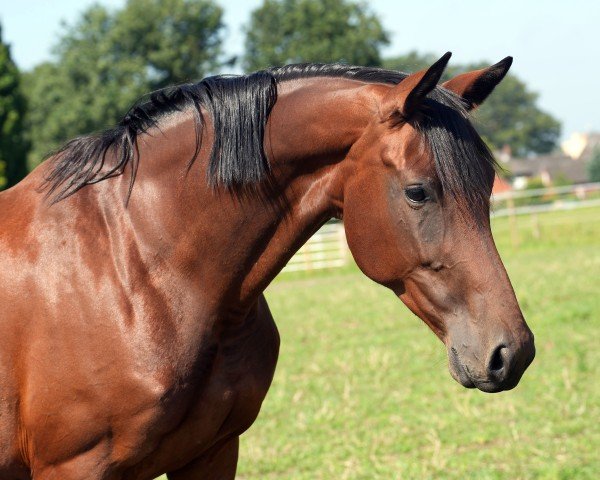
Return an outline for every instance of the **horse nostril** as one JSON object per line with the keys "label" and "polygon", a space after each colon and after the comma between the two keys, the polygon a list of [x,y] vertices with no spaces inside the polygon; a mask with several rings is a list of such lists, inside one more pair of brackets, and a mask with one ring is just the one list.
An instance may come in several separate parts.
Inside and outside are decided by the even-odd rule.
{"label": "horse nostril", "polygon": [[488,366],[488,372],[493,375],[498,376],[502,374],[505,369],[507,361],[508,353],[509,353],[507,347],[504,345],[499,345],[494,351],[490,359]]}

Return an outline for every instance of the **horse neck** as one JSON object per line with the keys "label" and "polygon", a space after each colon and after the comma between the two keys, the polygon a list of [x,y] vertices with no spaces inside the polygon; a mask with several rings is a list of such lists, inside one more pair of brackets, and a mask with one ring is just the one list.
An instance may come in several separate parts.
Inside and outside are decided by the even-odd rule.
{"label": "horse neck", "polygon": [[[151,220],[142,202],[138,217],[140,222],[164,225],[161,231],[152,234],[154,240],[175,243],[177,247],[153,246],[148,251],[175,251],[177,264],[188,270],[195,270],[204,290],[210,278],[209,287],[218,302],[243,311],[245,306],[251,305],[297,250],[325,222],[341,209],[345,176],[344,161],[351,146],[363,132],[375,107],[366,90],[368,86],[354,81],[320,78],[280,84],[277,101],[272,109],[266,129],[264,146],[272,166],[267,188],[235,192],[210,188],[206,181],[206,161],[197,161],[182,185],[175,182],[172,172],[174,158],[179,162],[178,170],[182,170],[190,156],[191,145],[173,147],[178,142],[150,139],[148,147],[149,155],[158,160],[147,182],[136,183],[129,208],[136,210],[136,198],[171,198],[170,204],[158,210],[154,207]],[[192,123],[184,122],[181,128],[177,125],[172,126],[173,138],[191,137]],[[206,159],[210,143],[205,137],[200,157]],[[163,186],[164,194],[147,191],[156,189],[158,184]],[[161,175],[165,182],[156,180],[156,175]],[[143,177],[143,160],[139,165]],[[173,189],[180,191],[173,197]]]}
{"label": "horse neck", "polygon": [[[279,272],[291,257],[323,223],[342,212],[344,182],[347,176],[346,157],[353,144],[361,135],[369,122],[376,107],[370,90],[372,86],[343,79],[313,78],[280,84],[278,90],[278,99],[270,115],[266,131],[265,149],[272,165],[273,182],[282,200],[269,221],[274,223],[266,230],[271,232],[260,246],[260,255],[251,265],[240,287],[240,298],[254,299]],[[264,206],[259,203],[256,208],[264,210]]]}

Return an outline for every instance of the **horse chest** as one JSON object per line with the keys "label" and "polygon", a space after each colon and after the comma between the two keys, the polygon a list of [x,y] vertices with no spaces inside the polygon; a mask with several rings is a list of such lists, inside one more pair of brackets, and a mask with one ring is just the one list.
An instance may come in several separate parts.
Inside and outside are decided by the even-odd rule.
{"label": "horse chest", "polygon": [[180,419],[176,427],[157,438],[157,447],[129,472],[127,478],[149,478],[153,475],[177,468],[200,456],[216,443],[226,438],[240,435],[254,422],[269,388],[274,373],[279,347],[279,335],[270,314],[256,316],[252,320],[252,327],[243,333],[220,341],[209,371],[183,389],[160,407],[169,418],[178,410]]}

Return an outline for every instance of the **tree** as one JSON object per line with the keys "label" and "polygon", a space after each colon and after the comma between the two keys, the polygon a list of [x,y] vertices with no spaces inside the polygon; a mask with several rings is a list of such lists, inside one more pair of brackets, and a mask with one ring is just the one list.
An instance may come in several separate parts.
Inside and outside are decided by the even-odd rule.
{"label": "tree", "polygon": [[376,66],[381,65],[380,48],[389,43],[388,36],[377,17],[363,4],[345,0],[265,0],[261,6],[252,12],[250,22],[246,29],[246,49],[243,65],[247,72],[268,67],[303,62],[342,62],[359,65]]}
{"label": "tree", "polygon": [[115,124],[138,98],[147,93],[170,84],[197,80],[217,70],[221,66],[222,10],[213,0],[129,0],[123,9],[114,11],[95,5],[86,10],[75,24],[67,28],[54,50],[55,60],[38,66],[25,77],[25,85],[31,108],[28,123],[32,144],[31,161],[35,164],[66,140],[78,135],[103,129]]}
{"label": "tree", "polygon": [[593,151],[591,157],[587,166],[587,170],[590,182],[600,182],[600,148],[596,147]]}
{"label": "tree", "polygon": [[[504,145],[509,145],[514,155],[525,156],[534,153],[548,153],[555,148],[560,136],[561,127],[560,122],[537,106],[538,94],[529,90],[524,82],[514,75],[509,73],[480,108],[473,113],[474,123],[478,131],[492,149],[500,150]],[[396,70],[413,72],[430,66],[438,58],[430,54],[421,55],[416,52],[410,52],[409,54],[384,60],[384,67]],[[460,73],[489,66],[490,63],[481,62],[476,64],[458,65],[449,66],[442,79],[444,81]]]}
{"label": "tree", "polygon": [[534,153],[539,154],[548,153],[554,150],[560,137],[561,127],[560,122],[549,114],[543,111],[537,106],[538,94],[530,91],[522,81],[515,76],[509,74],[500,84],[494,92],[474,115],[474,122],[479,132],[493,149],[499,149],[508,144],[515,155],[524,156]]}
{"label": "tree", "polygon": [[20,89],[20,76],[16,66],[11,58],[9,46],[2,41],[2,29],[0,25],[0,189],[10,187],[16,183],[27,174],[26,162],[27,144],[23,136],[23,124],[26,107],[25,99]]}

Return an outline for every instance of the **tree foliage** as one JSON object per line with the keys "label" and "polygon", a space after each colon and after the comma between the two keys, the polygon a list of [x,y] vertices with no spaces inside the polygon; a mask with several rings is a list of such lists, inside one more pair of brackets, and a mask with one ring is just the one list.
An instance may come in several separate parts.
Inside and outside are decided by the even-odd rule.
{"label": "tree foliage", "polygon": [[[528,89],[524,82],[514,75],[509,73],[480,108],[474,112],[473,117],[476,128],[492,149],[500,149],[505,145],[510,146],[514,154],[520,156],[525,156],[532,153],[547,153],[553,150],[556,146],[560,136],[561,126],[559,121],[539,108],[537,104],[539,94]],[[415,52],[411,52],[406,55],[388,59],[384,63],[385,67],[396,70],[413,72],[430,66],[437,58],[432,54],[421,55]],[[444,81],[460,73],[489,66],[491,64],[479,63],[478,64],[456,65],[449,66],[442,79]]]}
{"label": "tree foliage", "polygon": [[377,17],[369,11],[365,4],[344,0],[265,0],[261,6],[252,12],[250,22],[246,30],[246,50],[243,62],[244,68],[249,71],[291,63],[308,62],[335,62],[339,61],[357,65],[376,66],[381,64],[380,47],[389,43],[388,37]]}
{"label": "tree foliage", "polygon": [[[74,24],[67,26],[54,51],[54,60],[39,65],[23,77],[23,88],[30,106],[26,127],[31,144],[30,165],[35,165],[48,153],[75,136],[112,126],[120,119],[136,99],[153,90],[175,83],[197,79],[220,70],[224,63],[221,48],[223,37],[222,9],[212,0],[129,0],[121,10],[110,10],[98,5],[88,8]],[[379,50],[388,43],[388,37],[376,15],[364,4],[349,0],[264,0],[261,6],[253,11],[246,32],[246,48],[242,66],[248,70],[296,62],[341,62],[370,66],[382,65],[396,70],[415,71],[429,66],[436,60],[435,56],[413,53],[382,61]],[[555,147],[560,131],[559,122],[537,107],[537,93],[530,91],[518,77],[509,75],[474,116],[477,127],[493,149],[507,144],[519,155],[548,152]],[[449,68],[448,76],[480,65],[460,65]],[[23,98],[16,102],[24,106]]]}
{"label": "tree foliage", "polygon": [[0,25],[0,189],[9,187],[15,184],[27,173],[26,162],[27,144],[24,138],[23,124],[26,107],[25,99],[20,88],[20,74],[11,57],[9,46],[2,41],[2,29]]}
{"label": "tree foliage", "polygon": [[117,122],[136,99],[150,91],[175,83],[199,79],[217,70],[221,64],[222,10],[213,0],[129,0],[122,10],[111,11],[99,5],[91,6],[75,24],[68,27],[54,50],[55,60],[41,64],[26,76],[25,87],[31,106],[28,124],[32,145],[31,157],[33,165],[65,141],[75,136],[106,128]]}
{"label": "tree foliage", "polygon": [[589,180],[592,182],[600,182],[600,147],[595,148],[587,165],[587,169]]}

